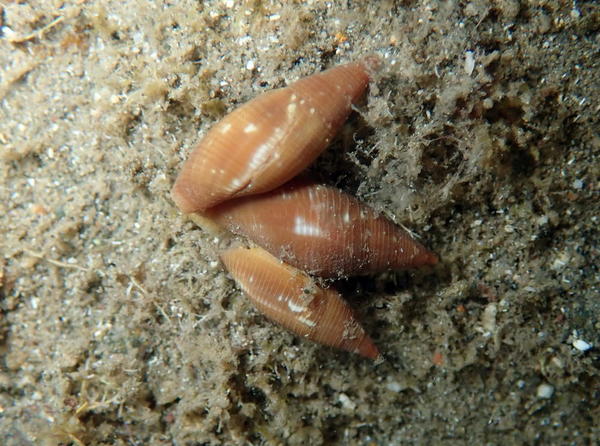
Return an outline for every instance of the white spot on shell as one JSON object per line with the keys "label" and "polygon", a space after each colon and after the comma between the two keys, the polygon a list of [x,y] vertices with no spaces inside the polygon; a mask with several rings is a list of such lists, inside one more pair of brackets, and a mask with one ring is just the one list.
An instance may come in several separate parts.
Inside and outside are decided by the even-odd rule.
{"label": "white spot on shell", "polygon": [[267,153],[271,150],[272,146],[268,143],[264,143],[257,148],[254,153],[249,163],[248,170],[254,170],[264,162],[267,158]]}
{"label": "white spot on shell", "polygon": [[254,132],[259,128],[253,123],[249,123],[244,129],[244,133],[250,133]]}
{"label": "white spot on shell", "polygon": [[312,327],[316,326],[316,323],[313,321],[305,317],[301,316],[297,319],[301,322],[310,327]]}
{"label": "white spot on shell", "polygon": [[290,103],[289,103],[287,107],[287,111],[288,117],[291,117],[295,114],[297,107],[296,103],[292,102]]}
{"label": "white spot on shell", "polygon": [[324,235],[322,229],[315,225],[308,222],[301,216],[296,216],[295,221],[293,232],[298,235],[316,237],[323,237]]}
{"label": "white spot on shell", "polygon": [[291,300],[289,300],[288,303],[288,308],[293,312],[299,313],[304,311],[306,308],[305,306],[296,304]]}
{"label": "white spot on shell", "polygon": [[231,129],[232,125],[231,123],[225,123],[221,126],[220,131],[223,134],[227,133]]}
{"label": "white spot on shell", "polygon": [[314,114],[315,112],[315,108],[311,107],[309,111],[311,113],[309,114]]}
{"label": "white spot on shell", "polygon": [[256,149],[248,165],[247,171],[252,175],[254,170],[256,169],[268,160],[270,153],[273,149],[279,142],[284,135],[284,131],[280,127],[276,127],[271,136],[262,144]]}
{"label": "white spot on shell", "polygon": [[350,223],[350,217],[349,212],[346,212],[343,217],[344,224],[345,223],[347,224]]}

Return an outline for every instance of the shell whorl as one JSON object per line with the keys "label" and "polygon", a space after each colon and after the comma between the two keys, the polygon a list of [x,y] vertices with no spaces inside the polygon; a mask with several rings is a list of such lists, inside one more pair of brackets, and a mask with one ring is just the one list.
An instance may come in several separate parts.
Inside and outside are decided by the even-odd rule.
{"label": "shell whorl", "polygon": [[278,189],[257,196],[247,197],[229,201],[206,211],[204,215],[233,232],[245,236],[280,259],[298,268],[321,277],[340,277],[437,264],[437,257],[409,235],[408,233],[351,196],[335,188],[318,184],[305,178],[292,180]]}
{"label": "shell whorl", "polygon": [[379,351],[354,316],[350,308],[336,291],[321,287],[307,274],[282,262],[261,248],[249,248],[240,247],[229,249],[221,254],[221,258],[232,276],[259,311],[278,324],[299,335],[315,342],[353,352],[372,359],[379,358]]}

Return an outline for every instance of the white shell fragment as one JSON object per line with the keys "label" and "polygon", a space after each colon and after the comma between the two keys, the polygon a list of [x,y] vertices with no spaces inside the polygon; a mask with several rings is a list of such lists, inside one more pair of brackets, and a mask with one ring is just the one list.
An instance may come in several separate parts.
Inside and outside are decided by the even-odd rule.
{"label": "white shell fragment", "polygon": [[581,339],[575,339],[572,343],[573,347],[580,351],[584,352],[591,349],[593,345]]}
{"label": "white shell fragment", "polygon": [[474,70],[475,64],[474,54],[473,51],[466,51],[465,54],[464,71],[465,69],[466,74],[470,76]]}
{"label": "white shell fragment", "polygon": [[540,385],[537,388],[537,397],[540,398],[544,399],[548,399],[552,397],[554,392],[554,387],[548,384],[545,383]]}
{"label": "white shell fragment", "polygon": [[341,393],[338,399],[341,404],[342,404],[343,408],[347,409],[352,411],[356,409],[356,403],[353,402],[345,393]]}

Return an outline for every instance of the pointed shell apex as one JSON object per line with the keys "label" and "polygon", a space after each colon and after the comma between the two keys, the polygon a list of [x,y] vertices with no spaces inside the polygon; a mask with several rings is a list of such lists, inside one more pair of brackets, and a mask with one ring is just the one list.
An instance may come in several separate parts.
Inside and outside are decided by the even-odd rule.
{"label": "pointed shell apex", "polygon": [[236,282],[256,307],[268,318],[300,336],[318,343],[349,351],[376,360],[380,355],[377,348],[354,316],[352,310],[336,291],[320,286],[307,274],[280,261],[261,248],[236,247],[223,252],[221,258],[227,269]]}

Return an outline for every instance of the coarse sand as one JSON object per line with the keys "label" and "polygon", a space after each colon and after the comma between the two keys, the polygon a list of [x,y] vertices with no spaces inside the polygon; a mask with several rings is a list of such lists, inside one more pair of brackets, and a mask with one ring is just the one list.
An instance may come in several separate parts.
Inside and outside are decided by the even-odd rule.
{"label": "coarse sand", "polygon": [[[280,1],[6,0],[0,3],[0,439],[2,445],[321,445],[479,444],[494,445],[591,445],[600,442],[600,293],[599,288],[600,162],[600,9],[595,1],[533,1]],[[195,225],[178,211],[168,195],[175,176],[196,142],[221,116],[252,97],[311,73],[376,53],[384,61],[366,96],[332,146],[311,169],[322,181],[339,186],[410,230],[442,258],[434,268],[347,279],[334,284],[347,299],[386,358],[380,363],[304,341],[264,319],[240,292],[217,259],[224,240]]]}

